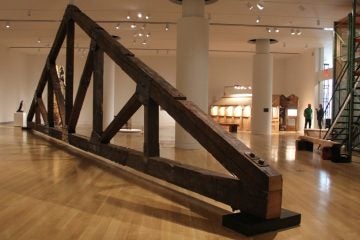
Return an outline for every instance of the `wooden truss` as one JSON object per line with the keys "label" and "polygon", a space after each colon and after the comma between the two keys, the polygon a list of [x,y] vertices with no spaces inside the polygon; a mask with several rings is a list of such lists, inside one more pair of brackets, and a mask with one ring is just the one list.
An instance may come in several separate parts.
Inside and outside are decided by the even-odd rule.
{"label": "wooden truss", "polygon": [[[102,28],[83,13],[75,5],[68,5],[45,65],[32,102],[27,119],[29,128],[46,134],[50,136],[64,141],[80,149],[93,153],[157,178],[161,179],[231,206],[235,210],[241,210],[241,213],[256,217],[262,221],[282,219],[284,211],[281,207],[282,197],[282,176],[265,161],[253,154],[251,150],[233,136],[225,131],[205,113],[165,80],[126,49]],[[182,164],[160,157],[159,148],[159,105],[165,110],[189,133],[229,171],[229,176]],[[108,126],[103,126],[103,80],[104,52],[133,79],[137,85],[136,91]],[[110,141],[120,129],[141,106],[144,106],[144,147],[142,152],[111,144]],[[90,49],[80,81],[75,100],[73,100],[74,37],[75,22],[91,39]],[[76,128],[87,90],[93,76],[93,127],[91,137],[87,138],[76,134]],[[65,95],[61,91],[55,61],[66,37],[66,84]],[[54,95],[55,95],[62,126],[58,127],[54,126]],[[300,215],[295,213],[296,221],[281,227],[293,226],[300,223]],[[42,98],[42,94],[47,84],[47,110]],[[261,232],[257,230],[248,234]],[[273,230],[280,227],[266,229]]]}

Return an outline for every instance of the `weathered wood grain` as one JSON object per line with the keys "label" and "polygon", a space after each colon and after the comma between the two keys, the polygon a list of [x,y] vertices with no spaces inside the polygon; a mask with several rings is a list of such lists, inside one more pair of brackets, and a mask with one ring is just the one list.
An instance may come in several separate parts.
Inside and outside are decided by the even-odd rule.
{"label": "weathered wood grain", "polygon": [[133,94],[132,96],[124,106],[115,117],[111,123],[109,125],[104,131],[101,137],[100,141],[103,143],[109,143],[110,141],[120,129],[131,117],[141,106],[141,104],[136,94]]}
{"label": "weathered wood grain", "polygon": [[73,93],[74,71],[74,46],[75,28],[74,21],[70,19],[67,23],[66,45],[66,59],[65,80],[66,87],[65,90],[65,117],[66,121],[65,122],[68,126],[73,106]]}
{"label": "weathered wood grain", "polygon": [[92,134],[94,142],[95,141],[99,141],[103,131],[103,82],[104,60],[104,54],[103,50],[98,47],[95,47],[94,54],[94,58],[93,65],[94,63],[93,85],[93,130]]}
{"label": "weathered wood grain", "polygon": [[68,128],[69,133],[74,133],[76,128],[76,127],[80,114],[85,98],[87,90],[89,86],[94,67],[94,63],[93,52],[94,51],[90,50],[88,55],[80,81],[77,93],[74,104],[69,121]]}

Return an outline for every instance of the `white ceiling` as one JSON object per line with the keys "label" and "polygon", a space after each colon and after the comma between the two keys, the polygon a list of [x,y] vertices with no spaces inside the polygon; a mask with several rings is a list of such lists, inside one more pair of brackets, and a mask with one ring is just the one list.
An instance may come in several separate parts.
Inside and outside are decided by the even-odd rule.
{"label": "white ceiling", "polygon": [[[254,51],[254,46],[248,43],[248,39],[259,38],[274,38],[280,42],[271,46],[271,51],[284,56],[294,53],[299,53],[311,48],[326,47],[331,49],[332,32],[321,30],[325,27],[333,27],[333,22],[346,16],[351,10],[351,0],[264,0],[265,9],[261,11],[255,7],[251,12],[246,6],[248,2],[255,5],[256,0],[219,0],[214,3],[206,6],[206,15],[209,19],[210,24],[210,53],[236,54],[240,52]],[[112,34],[122,37],[120,42],[137,54],[150,53],[148,54],[174,53],[176,48],[176,22],[181,16],[181,5],[175,4],[168,0],[74,0],[74,4]],[[24,52],[34,54],[47,54],[52,43],[68,1],[64,0],[51,1],[47,0],[16,0],[8,1],[0,0],[0,44]],[[146,31],[152,33],[147,44],[143,45],[139,42],[133,43],[134,33],[126,19],[128,12],[133,17],[134,21],[147,22]],[[76,29],[76,41],[75,46],[80,49],[88,47],[89,40],[82,32]],[[135,18],[138,12],[150,14],[150,20],[140,20]],[[266,26],[275,26],[280,29],[280,33],[270,33],[266,32]],[[302,34],[293,36],[290,32],[292,27],[301,29]],[[5,25],[6,20],[10,21],[11,28],[6,30]],[[165,23],[169,23],[170,31],[164,31]],[[259,15],[261,22],[256,25],[255,20]],[[120,29],[115,29],[116,23],[120,21]],[[78,54],[83,52],[79,49]],[[146,49],[141,51],[136,49]]]}

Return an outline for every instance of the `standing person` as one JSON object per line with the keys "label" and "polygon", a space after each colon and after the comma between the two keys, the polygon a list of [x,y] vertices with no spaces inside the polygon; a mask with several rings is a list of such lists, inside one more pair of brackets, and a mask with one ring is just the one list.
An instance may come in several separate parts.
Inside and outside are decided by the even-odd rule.
{"label": "standing person", "polygon": [[324,115],[324,111],[322,105],[323,104],[319,104],[319,108],[316,108],[317,117],[318,125],[321,131],[322,128],[322,124]]}
{"label": "standing person", "polygon": [[304,127],[306,130],[306,127],[308,124],[310,129],[311,127],[312,113],[311,104],[308,104],[308,106],[304,111],[305,123],[305,127]]}

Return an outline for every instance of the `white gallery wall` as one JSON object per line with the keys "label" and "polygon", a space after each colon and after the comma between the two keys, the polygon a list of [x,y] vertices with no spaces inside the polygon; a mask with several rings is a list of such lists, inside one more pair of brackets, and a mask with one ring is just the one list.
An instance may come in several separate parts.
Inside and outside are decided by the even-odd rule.
{"label": "white gallery wall", "polygon": [[[1,53],[0,78],[1,93],[0,112],[0,122],[6,122],[13,121],[13,114],[17,107],[20,100],[24,98],[26,111],[28,110],[36,87],[46,60],[47,55],[28,55],[17,53],[16,51],[3,48],[0,48]],[[294,94],[300,97],[299,112],[302,116],[302,110],[309,102],[313,104],[315,96],[314,88],[316,83],[315,78],[314,55],[312,51],[306,53],[293,55],[287,58],[275,56],[274,59],[273,94],[283,94],[286,96]],[[210,104],[222,97],[224,86],[231,86],[235,84],[251,85],[253,55],[249,54],[224,56],[216,56],[210,54],[209,65],[209,104]],[[153,69],[174,86],[176,75],[176,59],[175,55],[170,54],[168,55],[160,55],[148,56],[142,55],[136,56],[139,58]],[[136,87],[134,82],[116,65],[115,74],[115,106],[114,113],[117,114],[122,107],[135,91]],[[79,124],[92,124],[92,82],[88,90],[83,108],[80,115]],[[86,57],[80,55],[75,55],[75,71],[74,96],[76,93]],[[140,108],[138,112],[132,117],[131,122],[132,127],[143,128],[143,108]],[[174,126],[174,121],[166,112],[161,110],[160,113],[160,122],[161,126]],[[65,57],[60,55],[57,61],[57,65],[65,65]],[[303,125],[303,118],[299,115],[299,130],[301,130]],[[46,103],[46,93],[43,98]],[[11,82],[6,80],[11,78]]]}
{"label": "white gallery wall", "polygon": [[8,122],[13,121],[13,115],[27,91],[26,84],[27,86],[28,76],[26,55],[17,52],[7,48],[0,46],[0,122]]}

